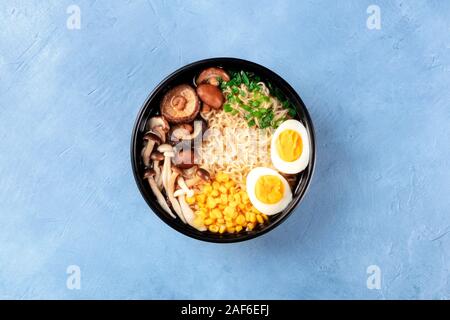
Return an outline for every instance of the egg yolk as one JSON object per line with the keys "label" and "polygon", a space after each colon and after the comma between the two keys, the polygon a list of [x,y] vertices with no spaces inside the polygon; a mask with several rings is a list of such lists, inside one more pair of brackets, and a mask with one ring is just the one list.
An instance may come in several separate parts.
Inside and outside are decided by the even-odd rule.
{"label": "egg yolk", "polygon": [[294,130],[289,129],[280,133],[276,141],[276,147],[279,157],[283,160],[287,162],[292,162],[298,159],[302,153],[303,145],[302,139],[299,133]]}
{"label": "egg yolk", "polygon": [[256,182],[255,188],[255,192],[256,198],[260,201],[265,204],[274,204],[279,202],[283,198],[284,192],[284,187],[283,183],[279,177],[271,175],[266,175],[258,178]]}

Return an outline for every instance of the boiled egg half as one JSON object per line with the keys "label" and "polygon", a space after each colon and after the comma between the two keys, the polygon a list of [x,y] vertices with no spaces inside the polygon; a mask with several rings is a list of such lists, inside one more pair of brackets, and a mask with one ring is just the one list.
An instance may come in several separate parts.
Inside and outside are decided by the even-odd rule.
{"label": "boiled egg half", "polygon": [[246,181],[246,187],[248,196],[253,206],[262,213],[268,215],[272,215],[280,212],[284,210],[292,200],[292,193],[289,185],[286,179],[273,169],[262,167],[258,167],[251,170],[247,176]]}
{"label": "boiled egg half", "polygon": [[272,137],[271,144],[271,159],[273,164],[276,169],[283,173],[290,174],[295,174],[305,169],[309,163],[310,151],[310,142],[308,132],[302,123],[296,120],[291,119],[283,122],[275,131]]}

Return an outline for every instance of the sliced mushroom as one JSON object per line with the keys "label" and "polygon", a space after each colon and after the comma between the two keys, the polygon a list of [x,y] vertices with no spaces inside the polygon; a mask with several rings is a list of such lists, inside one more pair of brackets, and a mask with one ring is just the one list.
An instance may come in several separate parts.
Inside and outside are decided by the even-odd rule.
{"label": "sliced mushroom", "polygon": [[202,105],[201,113],[205,113],[210,112],[212,108],[208,104],[204,103]]}
{"label": "sliced mushroom", "polygon": [[176,195],[174,196],[177,196],[183,194],[188,196],[189,197],[193,197],[194,195],[194,191],[188,188],[185,182],[183,177],[184,171],[180,168],[176,166],[173,166],[172,169],[173,171],[178,173],[179,175],[177,179],[177,186],[179,189],[175,191]]}
{"label": "sliced mushroom", "polygon": [[211,107],[215,109],[220,109],[222,106],[224,102],[224,97],[221,90],[217,87],[213,85],[205,83],[206,84],[200,84],[197,88],[197,93],[203,103],[205,103]]}
{"label": "sliced mushroom", "polygon": [[172,127],[170,131],[169,132],[169,138],[170,142],[174,143],[179,141],[184,140],[191,135],[194,129],[193,129],[192,125],[188,124],[179,124],[177,125]]}
{"label": "sliced mushroom", "polygon": [[158,148],[159,152],[163,153],[164,157],[164,161],[163,168],[161,175],[162,183],[167,192],[169,177],[170,179],[171,169],[171,158],[176,155],[174,154],[172,146],[168,144],[161,144]]}
{"label": "sliced mushroom", "polygon": [[166,132],[168,132],[170,128],[169,124],[164,117],[160,116],[154,116],[148,120],[146,128],[148,129],[146,130],[151,130],[156,128],[159,127]]}
{"label": "sliced mushroom", "polygon": [[176,155],[172,158],[172,162],[176,165],[182,169],[188,169],[195,165],[195,154],[193,150],[191,149],[182,149],[173,153]]}
{"label": "sliced mushroom", "polygon": [[162,143],[165,143],[166,139],[166,135],[170,128],[169,124],[168,123],[163,116],[156,116],[149,119],[146,126],[147,130],[151,130],[155,132],[160,136]]}
{"label": "sliced mushroom", "polygon": [[184,223],[186,223],[186,220],[184,216],[179,203],[175,197],[174,195],[175,187],[175,183],[180,173],[176,170],[172,170],[172,172],[169,179],[167,189],[166,189],[169,200],[175,212]]}
{"label": "sliced mushroom", "polygon": [[155,195],[157,199],[157,201],[163,209],[165,211],[171,216],[176,219],[176,217],[172,212],[164,198],[164,197],[157,186],[155,181],[154,178],[155,174],[155,170],[151,169],[150,169],[146,171],[144,175],[144,179],[147,179],[149,183],[150,187],[152,191]]}
{"label": "sliced mushroom", "polygon": [[207,124],[202,120],[198,120],[194,121],[194,128],[189,124],[184,124],[177,126],[172,130],[169,133],[169,140],[174,143],[181,141],[183,141],[195,139],[207,128]]}
{"label": "sliced mushroom", "polygon": [[193,167],[183,170],[183,177],[186,178],[190,178],[194,176],[196,171],[197,171],[198,167],[199,166],[195,165]]}
{"label": "sliced mushroom", "polygon": [[202,168],[200,168],[196,171],[196,175],[202,179],[202,180],[206,182],[210,182],[211,181],[211,177],[208,171]]}
{"label": "sliced mushroom", "polygon": [[151,155],[150,157],[153,162],[153,166],[152,166],[156,173],[155,178],[154,178],[156,182],[159,189],[161,189],[162,185],[161,173],[161,169],[159,165],[160,161],[163,161],[164,159],[164,154],[158,151],[154,151]]}
{"label": "sliced mushroom", "polygon": [[175,87],[168,91],[163,98],[160,105],[161,113],[170,123],[187,123],[193,121],[199,112],[200,108],[200,102],[196,93],[194,89],[190,86],[186,84],[182,84]]}
{"label": "sliced mushroom", "polygon": [[177,181],[180,188],[183,190],[187,197],[193,197],[194,195],[194,191],[188,188],[188,187],[185,182],[183,177],[181,176],[179,176]]}
{"label": "sliced mushroom", "polygon": [[200,73],[196,81],[197,86],[198,85],[204,83],[208,83],[212,85],[217,86],[219,85],[219,80],[225,81],[226,82],[230,81],[230,76],[223,69],[216,67],[212,67],[204,70]]}
{"label": "sliced mushroom", "polygon": [[185,190],[184,190],[180,188],[181,189],[177,189],[174,193],[174,197],[176,197],[176,198],[182,195],[186,195],[186,194]]}
{"label": "sliced mushroom", "polygon": [[177,197],[180,205],[181,210],[186,221],[189,225],[200,231],[206,231],[206,226],[202,224],[203,225],[196,225],[194,221],[195,221],[195,215],[193,211],[189,206],[187,202],[186,203],[185,195],[181,195]]}
{"label": "sliced mushroom", "polygon": [[198,168],[196,171],[196,172],[195,176],[185,181],[187,186],[188,187],[192,187],[202,182],[209,182],[212,180],[208,171],[202,168]]}
{"label": "sliced mushroom", "polygon": [[143,162],[145,166],[145,167],[149,167],[150,163],[150,157],[153,150],[155,144],[160,144],[161,142],[160,136],[151,131],[149,131],[144,135],[143,139],[147,142],[143,150],[142,154]]}

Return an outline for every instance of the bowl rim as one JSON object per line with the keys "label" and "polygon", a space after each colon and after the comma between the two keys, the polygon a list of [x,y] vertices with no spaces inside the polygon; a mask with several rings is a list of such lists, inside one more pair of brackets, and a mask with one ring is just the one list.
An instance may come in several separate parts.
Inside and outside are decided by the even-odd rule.
{"label": "bowl rim", "polygon": [[[184,235],[199,240],[212,243],[233,243],[245,241],[264,235],[278,226],[290,216],[304,198],[309,188],[314,175],[316,159],[316,144],[315,131],[311,117],[307,108],[297,91],[285,80],[279,75],[270,69],[257,63],[243,59],[231,57],[217,57],[199,60],[187,64],[177,69],[164,78],[149,94],[137,113],[132,132],[131,139],[130,157],[133,175],[141,195],[151,210],[156,215],[169,226]],[[224,63],[237,63],[249,65],[257,69],[263,69],[278,81],[282,83],[300,103],[301,107],[295,103],[296,109],[301,108],[305,119],[310,130],[310,148],[312,155],[309,165],[311,167],[309,175],[306,175],[306,180],[303,192],[293,199],[287,212],[279,219],[260,230],[249,233],[243,233],[238,237],[210,238],[207,233],[200,235],[189,228],[191,227],[183,227],[173,222],[174,220],[170,218],[158,207],[154,201],[149,198],[143,184],[143,179],[138,175],[139,167],[139,161],[137,155],[138,140],[137,139],[144,114],[156,94],[181,73],[191,68],[206,64],[212,64],[215,63],[219,64]]]}

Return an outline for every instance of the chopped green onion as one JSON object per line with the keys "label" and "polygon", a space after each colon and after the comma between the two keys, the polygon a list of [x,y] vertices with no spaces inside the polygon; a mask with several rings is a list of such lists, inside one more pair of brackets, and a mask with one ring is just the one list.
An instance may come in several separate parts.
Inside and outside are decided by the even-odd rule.
{"label": "chopped green onion", "polygon": [[295,117],[296,115],[297,114],[295,109],[291,108],[290,108],[288,112],[288,113],[291,117]]}
{"label": "chopped green onion", "polygon": [[231,106],[231,105],[227,103],[223,105],[223,108],[225,112],[232,112],[234,110]]}
{"label": "chopped green onion", "polygon": [[252,106],[255,107],[259,107],[260,103],[261,102],[257,100],[253,100],[251,103]]}
{"label": "chopped green onion", "polygon": [[237,73],[235,77],[235,81],[237,85],[239,85],[243,82],[242,81],[240,73]]}
{"label": "chopped green onion", "polygon": [[252,112],[252,110],[249,106],[242,104],[239,106],[243,109],[248,112]]}
{"label": "chopped green onion", "polygon": [[243,81],[246,86],[250,86],[249,85],[250,82],[248,77],[247,74],[243,71],[241,72]]}
{"label": "chopped green onion", "polygon": [[264,114],[260,111],[254,111],[250,114],[253,114],[251,115],[258,118],[262,116]]}

